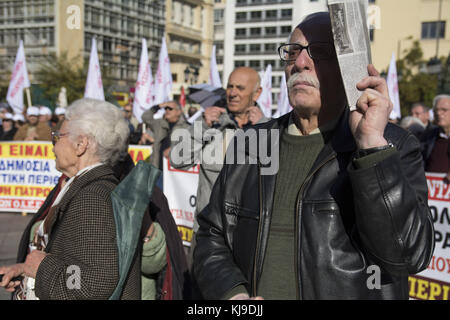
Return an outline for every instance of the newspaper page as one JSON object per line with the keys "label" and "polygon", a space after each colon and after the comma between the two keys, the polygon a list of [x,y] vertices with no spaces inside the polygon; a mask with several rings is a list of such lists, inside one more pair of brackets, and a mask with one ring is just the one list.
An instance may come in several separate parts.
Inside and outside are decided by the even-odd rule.
{"label": "newspaper page", "polygon": [[356,88],[356,84],[368,76],[367,66],[371,63],[371,52],[370,43],[367,20],[368,0],[328,0],[328,4],[332,27],[334,42],[343,81],[350,110],[356,110],[356,104],[362,93]]}

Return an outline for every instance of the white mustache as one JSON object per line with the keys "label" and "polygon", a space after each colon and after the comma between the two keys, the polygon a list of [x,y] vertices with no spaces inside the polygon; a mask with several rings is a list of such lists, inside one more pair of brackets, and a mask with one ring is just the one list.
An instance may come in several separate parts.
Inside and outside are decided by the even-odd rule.
{"label": "white mustache", "polygon": [[320,84],[317,78],[309,74],[305,73],[296,73],[292,75],[291,76],[288,81],[287,84],[288,89],[291,90],[294,86],[296,82],[305,82],[317,89],[320,89]]}

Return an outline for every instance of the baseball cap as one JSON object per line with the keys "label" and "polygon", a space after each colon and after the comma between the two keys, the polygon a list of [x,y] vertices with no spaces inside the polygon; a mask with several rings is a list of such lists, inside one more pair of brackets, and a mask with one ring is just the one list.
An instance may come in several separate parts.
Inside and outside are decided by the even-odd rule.
{"label": "baseball cap", "polygon": [[55,110],[55,114],[57,115],[61,115],[65,114],[65,108],[59,107],[58,106]]}
{"label": "baseball cap", "polygon": [[13,119],[12,117],[13,121],[20,121],[25,122],[24,116],[21,114],[14,114]]}
{"label": "baseball cap", "polygon": [[40,112],[39,108],[37,107],[32,106],[27,108],[27,115],[30,116],[39,116]]}

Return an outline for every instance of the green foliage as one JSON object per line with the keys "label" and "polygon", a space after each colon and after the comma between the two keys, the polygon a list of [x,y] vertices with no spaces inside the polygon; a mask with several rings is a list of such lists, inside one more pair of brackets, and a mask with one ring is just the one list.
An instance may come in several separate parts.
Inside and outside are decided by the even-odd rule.
{"label": "green foliage", "polygon": [[405,116],[409,114],[409,109],[414,102],[422,102],[431,107],[433,99],[438,92],[438,76],[435,74],[431,74],[420,71],[420,69],[426,62],[423,58],[423,52],[420,46],[420,42],[416,40],[413,42],[412,47],[404,51],[403,57],[397,61],[397,70],[399,81],[398,83],[401,108],[402,115]]}
{"label": "green foliage", "polygon": [[[39,67],[35,75],[36,81],[41,89],[43,98],[53,102],[53,105],[57,103],[58,95],[62,87],[66,87],[67,100],[69,104],[78,99],[83,98],[87,76],[89,59],[86,59],[82,67],[77,67],[78,56],[71,59],[67,58],[67,53],[62,53],[60,57],[58,57],[54,54],[47,56],[45,61]],[[103,83],[105,94],[105,99],[110,102],[117,104],[117,101],[110,94],[112,84],[110,79],[108,79],[109,71],[107,68],[102,67],[101,70]]]}

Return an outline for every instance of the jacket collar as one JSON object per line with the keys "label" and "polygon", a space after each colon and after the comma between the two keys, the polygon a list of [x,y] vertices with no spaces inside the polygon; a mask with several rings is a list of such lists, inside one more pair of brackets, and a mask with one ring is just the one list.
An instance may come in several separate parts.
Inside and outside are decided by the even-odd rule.
{"label": "jacket collar", "polygon": [[113,182],[118,183],[118,181],[115,177],[111,167],[108,165],[103,164],[88,171],[75,179],[70,186],[69,190],[67,192],[64,196],[59,204],[54,207],[56,217],[54,218],[48,233],[50,239],[50,235],[55,224],[58,220],[61,212],[65,212],[70,204],[72,199],[76,196],[79,191],[87,185],[94,181],[99,180],[109,180]]}

